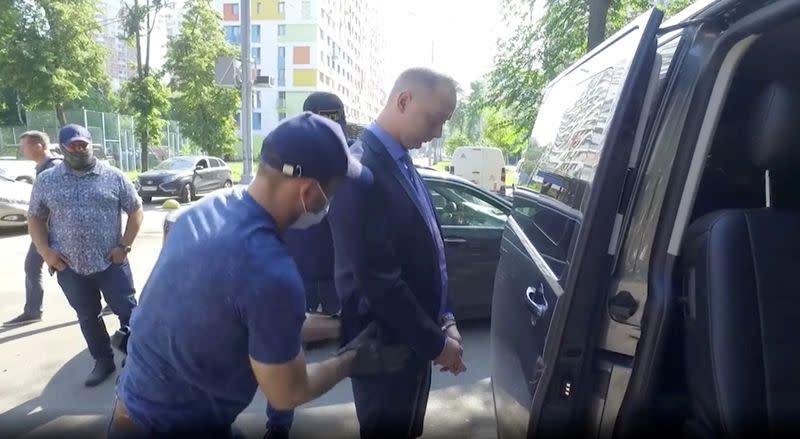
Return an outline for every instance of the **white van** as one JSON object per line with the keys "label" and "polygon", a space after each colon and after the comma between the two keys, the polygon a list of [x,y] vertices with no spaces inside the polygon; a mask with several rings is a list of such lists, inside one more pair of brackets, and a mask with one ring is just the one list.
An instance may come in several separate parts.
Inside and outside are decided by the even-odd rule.
{"label": "white van", "polygon": [[453,174],[468,180],[487,191],[498,192],[503,191],[505,182],[503,180],[505,163],[505,159],[503,153],[500,149],[491,147],[463,146],[456,149],[452,156]]}

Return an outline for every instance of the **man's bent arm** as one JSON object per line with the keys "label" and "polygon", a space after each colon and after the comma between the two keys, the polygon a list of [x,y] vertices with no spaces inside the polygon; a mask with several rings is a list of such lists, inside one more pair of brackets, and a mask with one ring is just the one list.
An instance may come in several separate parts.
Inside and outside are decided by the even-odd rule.
{"label": "man's bent arm", "polygon": [[124,234],[121,239],[121,244],[128,246],[132,245],[140,229],[143,222],[144,214],[143,210],[141,207],[129,213]]}
{"label": "man's bent arm", "polygon": [[423,358],[434,360],[442,351],[446,342],[440,325],[425,312],[408,286],[402,279],[402,272],[390,242],[384,213],[375,210],[380,203],[370,200],[368,191],[347,181],[339,190],[331,206],[329,216],[337,257],[344,256],[350,263],[359,286],[369,300],[371,313],[401,341],[411,347]]}
{"label": "man's bent arm", "polygon": [[354,352],[347,352],[341,355],[322,362],[306,365],[302,349],[295,358],[286,363],[280,364],[266,364],[250,358],[251,365],[260,388],[267,399],[274,408],[280,410],[289,410],[319,397],[328,391],[349,374],[349,366],[355,354]]}
{"label": "man's bent arm", "polygon": [[49,248],[49,244],[47,224],[47,220],[34,216],[29,216],[27,221],[29,234],[38,253],[41,254]]}

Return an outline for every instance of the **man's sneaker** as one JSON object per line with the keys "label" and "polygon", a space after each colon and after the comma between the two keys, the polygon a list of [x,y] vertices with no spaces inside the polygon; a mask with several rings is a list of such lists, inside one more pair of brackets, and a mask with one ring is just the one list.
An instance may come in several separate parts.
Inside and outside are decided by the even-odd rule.
{"label": "man's sneaker", "polygon": [[3,324],[3,327],[12,327],[21,326],[41,321],[42,319],[42,313],[35,314],[23,313],[22,314],[13,319],[8,321]]}
{"label": "man's sneaker", "polygon": [[88,387],[93,387],[98,385],[104,381],[110,376],[112,375],[116,368],[113,357],[96,360],[94,368],[85,381],[85,385]]}

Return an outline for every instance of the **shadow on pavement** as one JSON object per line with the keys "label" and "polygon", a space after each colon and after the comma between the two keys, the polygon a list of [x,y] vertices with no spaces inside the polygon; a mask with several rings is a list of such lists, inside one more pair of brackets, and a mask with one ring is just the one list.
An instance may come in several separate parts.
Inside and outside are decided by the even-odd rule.
{"label": "shadow on pavement", "polygon": [[[69,326],[78,324],[79,320],[73,320],[75,321],[66,322],[54,325],[52,325],[24,332],[6,337],[0,337],[0,344],[6,343],[30,336],[46,332],[60,329]],[[20,328],[19,326],[15,327],[0,327],[0,334]]]}
{"label": "shadow on pavement", "polygon": [[[105,436],[114,400],[115,384],[119,371],[120,358],[117,358],[118,372],[99,386],[92,388],[85,387],[83,381],[94,363],[87,350],[83,350],[62,366],[48,382],[40,395],[0,414],[0,438],[38,438],[61,437],[99,438]],[[469,370],[457,377],[435,371],[427,412],[424,439],[458,437],[462,439],[495,437],[494,411],[489,380],[487,323],[464,324],[461,330],[465,340],[465,355]],[[358,427],[349,379],[344,380],[322,397],[299,408],[292,431],[292,438],[358,438]],[[266,402],[258,391],[253,402],[237,419],[236,424],[248,437],[259,438],[264,435]],[[335,349],[335,344],[307,352],[308,362],[322,361],[332,355]],[[16,335],[17,338],[77,323],[69,322]],[[0,343],[10,340],[0,339]]]}
{"label": "shadow on pavement", "polygon": [[[116,374],[97,387],[91,388],[84,387],[84,379],[92,369],[93,361],[86,349],[61,367],[48,383],[40,395],[0,415],[0,437],[13,438],[30,434],[29,438],[60,437],[101,437],[105,434],[114,400],[114,386],[116,379]],[[70,417],[52,425],[47,425],[64,416]]]}

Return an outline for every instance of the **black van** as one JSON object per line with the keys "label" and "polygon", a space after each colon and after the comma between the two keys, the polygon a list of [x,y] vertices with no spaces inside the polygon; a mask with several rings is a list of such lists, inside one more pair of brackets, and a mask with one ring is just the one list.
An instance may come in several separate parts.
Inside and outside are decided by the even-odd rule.
{"label": "black van", "polygon": [[531,148],[545,148],[535,170],[514,189],[512,215],[505,228],[494,286],[491,327],[492,382],[499,437],[760,437],[800,431],[800,278],[800,207],[800,27],[800,0],[700,0],[665,24],[658,9],[641,16],[574,64],[549,84],[532,131]]}

